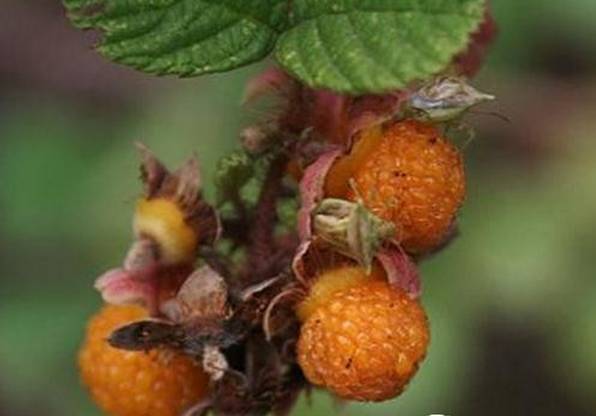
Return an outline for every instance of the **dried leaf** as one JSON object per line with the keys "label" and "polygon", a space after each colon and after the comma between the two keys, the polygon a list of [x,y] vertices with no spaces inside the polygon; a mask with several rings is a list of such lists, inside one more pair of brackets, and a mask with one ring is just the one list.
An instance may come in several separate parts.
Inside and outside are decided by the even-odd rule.
{"label": "dried leaf", "polygon": [[305,170],[304,175],[300,183],[300,189],[301,207],[298,214],[298,232],[300,244],[295,253],[292,263],[292,267],[297,279],[304,282],[306,279],[302,262],[303,255],[306,255],[311,244],[312,230],[312,215],[318,204],[324,198],[324,187],[326,175],[337,158],[342,154],[342,150],[338,148],[334,148],[324,153],[313,163]]}
{"label": "dried leaf", "polygon": [[230,313],[230,309],[228,303],[228,288],[223,278],[216,272],[208,266],[203,266],[192,273],[183,284],[177,294],[176,297],[163,306],[164,312],[172,321],[181,323],[195,320],[199,320],[203,321],[212,320],[216,321],[226,319]]}
{"label": "dried leaf", "polygon": [[301,241],[308,240],[312,233],[312,229],[311,225],[313,212],[316,208],[319,202],[323,199],[325,179],[328,172],[337,158],[343,153],[341,149],[335,148],[324,153],[313,163],[305,170],[304,175],[300,183],[300,187],[301,207],[298,216],[298,232]]}
{"label": "dried leaf", "polygon": [[203,350],[202,362],[202,366],[206,373],[210,376],[211,380],[216,381],[220,380],[225,374],[229,367],[226,357],[224,355],[218,347],[213,345],[206,345]]}
{"label": "dried leaf", "polygon": [[157,298],[157,289],[154,278],[153,273],[148,271],[148,276],[142,276],[135,272],[128,271],[121,268],[116,268],[108,271],[96,279],[94,286],[101,294],[104,301],[111,304],[121,305],[136,304],[154,309]]}
{"label": "dried leaf", "polygon": [[193,155],[178,169],[174,172],[173,176],[177,177],[178,183],[175,193],[175,200],[179,203],[181,207],[185,207],[190,208],[196,205],[201,195],[201,188],[202,184],[198,160],[196,155]]}

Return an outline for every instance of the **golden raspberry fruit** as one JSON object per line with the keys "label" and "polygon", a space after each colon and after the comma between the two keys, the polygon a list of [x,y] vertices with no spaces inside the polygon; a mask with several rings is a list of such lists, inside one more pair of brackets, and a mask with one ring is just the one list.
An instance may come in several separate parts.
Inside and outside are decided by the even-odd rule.
{"label": "golden raspberry fruit", "polygon": [[298,362],[307,378],[311,383],[328,389],[340,397],[351,400],[366,401],[381,401],[393,398],[400,394],[417,371],[419,364],[425,356],[429,338],[429,332],[426,315],[418,302],[409,298],[405,292],[390,287],[386,280],[377,276],[367,276],[363,268],[351,266],[334,269],[322,274],[311,290],[313,297],[308,296],[298,307],[297,313],[303,323],[297,347]]}
{"label": "golden raspberry fruit", "polygon": [[176,352],[160,350],[153,350],[149,352],[125,351],[111,347],[105,340],[113,330],[129,322],[145,317],[146,313],[142,308],[134,306],[110,306],[105,307],[91,319],[88,325],[86,337],[78,358],[82,379],[96,402],[107,414],[115,416],[179,416],[183,411],[203,398],[208,392],[208,377],[203,371],[191,358]]}
{"label": "golden raspberry fruit", "polygon": [[381,218],[394,223],[398,233],[398,238],[405,250],[411,253],[422,253],[430,251],[445,239],[465,196],[465,179],[463,163],[460,152],[430,124],[412,120],[369,128],[360,134],[350,154],[336,162],[326,178],[326,196],[355,200],[361,198],[368,209]]}

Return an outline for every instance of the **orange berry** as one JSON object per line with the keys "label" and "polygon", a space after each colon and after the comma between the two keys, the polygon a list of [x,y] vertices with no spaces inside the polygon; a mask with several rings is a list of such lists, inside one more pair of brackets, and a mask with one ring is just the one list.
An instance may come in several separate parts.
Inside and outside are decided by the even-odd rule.
{"label": "orange berry", "polygon": [[465,178],[462,158],[460,152],[430,124],[412,120],[408,120],[383,126],[375,126],[361,133],[350,154],[336,162],[326,178],[326,195],[353,200],[362,198],[365,206],[382,219],[393,222],[397,229],[398,239],[406,251],[413,253],[427,252],[441,243],[446,236],[465,197]]}
{"label": "orange berry", "polygon": [[326,388],[345,399],[364,401],[380,401],[393,398],[400,394],[417,371],[419,364],[425,356],[429,338],[429,333],[426,315],[418,302],[409,298],[404,291],[392,288],[385,279],[376,276],[368,277],[363,268],[351,266],[330,270],[322,275],[310,291],[315,294],[314,302],[308,298],[298,307],[298,316],[303,321],[297,346],[298,362],[308,380],[312,383]]}
{"label": "orange berry", "polygon": [[105,307],[91,319],[88,325],[86,337],[78,358],[82,379],[96,402],[107,414],[115,416],[177,416],[186,409],[202,399],[208,392],[208,377],[198,365],[189,357],[177,352],[161,350],[153,350],[149,352],[125,351],[111,347],[105,340],[113,330],[125,324],[146,316],[144,309],[134,306],[116,306],[110,305]]}
{"label": "orange berry", "polygon": [[350,153],[342,157],[334,163],[326,178],[325,185],[325,190],[326,196],[342,198],[346,196],[350,189],[350,181],[359,167],[366,163],[374,152],[378,147],[383,138],[383,133],[381,125],[376,125],[362,131],[355,140]]}

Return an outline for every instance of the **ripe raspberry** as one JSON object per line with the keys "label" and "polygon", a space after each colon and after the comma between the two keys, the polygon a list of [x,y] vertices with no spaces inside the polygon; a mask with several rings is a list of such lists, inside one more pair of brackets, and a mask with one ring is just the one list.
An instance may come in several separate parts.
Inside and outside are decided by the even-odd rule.
{"label": "ripe raspberry", "polygon": [[352,266],[334,269],[323,274],[310,291],[315,297],[308,296],[298,309],[298,316],[303,322],[297,347],[298,362],[308,380],[312,383],[329,389],[342,398],[363,401],[380,401],[390,399],[400,394],[416,372],[419,364],[424,357],[429,340],[429,334],[426,315],[419,303],[409,298],[405,292],[391,288],[386,281],[378,276],[366,276],[364,269]]}
{"label": "ripe raspberry", "polygon": [[188,407],[194,404],[207,394],[208,384],[208,376],[195,363],[190,357],[174,352],[154,350],[147,353],[143,352],[119,350],[110,346],[106,339],[114,329],[129,322],[147,316],[142,308],[131,306],[105,306],[105,307],[91,319],[88,325],[86,338],[78,357],[82,378],[98,405],[108,414],[118,416],[177,416]]}
{"label": "ripe raspberry", "polygon": [[[360,197],[368,209],[381,218],[394,223],[397,229],[398,238],[405,250],[411,253],[424,253],[439,245],[445,238],[465,197],[465,177],[461,153],[431,125],[412,120],[407,120],[382,127],[378,126],[364,131],[354,146],[351,154],[339,160],[331,169],[326,180],[326,196],[355,200]],[[355,187],[349,186],[352,180]]]}

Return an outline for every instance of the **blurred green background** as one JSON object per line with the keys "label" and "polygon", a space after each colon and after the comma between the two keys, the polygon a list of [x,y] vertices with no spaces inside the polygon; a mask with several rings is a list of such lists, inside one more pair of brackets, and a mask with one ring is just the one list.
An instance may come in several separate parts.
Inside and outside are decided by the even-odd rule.
{"label": "blurred green background", "polygon": [[[416,415],[596,415],[596,93],[596,1],[497,0],[492,3],[501,33],[475,85],[498,96],[499,102],[483,109],[508,116],[510,123],[483,114],[469,114],[467,121],[477,128],[477,137],[466,149],[469,184],[468,198],[460,220],[461,235],[448,249],[423,264],[425,305],[431,318],[432,342],[427,360],[409,389],[397,400],[379,405],[351,405],[339,408],[324,394],[314,394],[311,407],[303,400],[294,414]],[[209,177],[219,156],[235,146],[238,129],[263,114],[239,106],[244,81],[260,68],[252,67],[229,74],[191,80],[157,79],[108,63],[89,49],[94,36],[71,29],[57,0],[3,0],[0,27],[0,415],[98,415],[79,382],[74,360],[86,320],[101,303],[91,284],[99,273],[119,263],[130,238],[130,213],[139,189],[136,154],[131,143],[141,139],[172,165],[196,150]]]}

